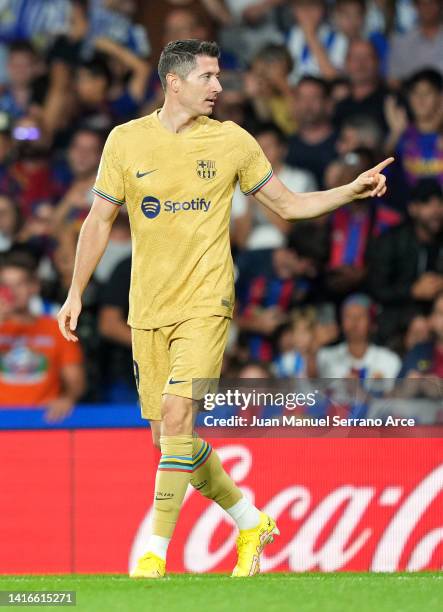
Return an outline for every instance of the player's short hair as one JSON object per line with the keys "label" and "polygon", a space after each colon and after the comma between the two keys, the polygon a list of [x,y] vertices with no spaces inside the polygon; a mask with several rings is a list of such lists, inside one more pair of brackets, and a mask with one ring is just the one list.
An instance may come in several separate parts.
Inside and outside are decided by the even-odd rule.
{"label": "player's short hair", "polygon": [[196,39],[188,39],[186,40],[178,40],[170,42],[165,46],[161,54],[158,65],[158,73],[163,89],[166,90],[166,75],[169,73],[176,73],[180,78],[185,79],[191,71],[196,67],[196,56],[204,56],[220,58],[220,48],[216,42],[201,41]]}
{"label": "player's short hair", "polygon": [[426,82],[438,92],[443,92],[443,78],[442,74],[438,71],[432,68],[425,68],[415,73],[407,80],[405,84],[407,93],[410,93],[419,83]]}

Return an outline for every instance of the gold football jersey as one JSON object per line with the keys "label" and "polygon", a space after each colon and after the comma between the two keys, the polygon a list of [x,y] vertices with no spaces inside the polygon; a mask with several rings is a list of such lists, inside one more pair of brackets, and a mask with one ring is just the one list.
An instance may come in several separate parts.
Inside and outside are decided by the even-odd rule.
{"label": "gold football jersey", "polygon": [[272,168],[256,140],[241,127],[230,121],[222,123],[202,115],[183,133],[171,133],[158,119],[158,110],[149,115],[118,126],[111,131],[106,142],[93,192],[113,204],[127,206],[132,234],[132,265],[128,323],[132,328],[153,329],[191,318],[207,315],[219,315],[232,318],[234,299],[233,264],[230,250],[229,229],[232,196],[237,180],[244,194],[252,194],[263,186],[272,177]]}

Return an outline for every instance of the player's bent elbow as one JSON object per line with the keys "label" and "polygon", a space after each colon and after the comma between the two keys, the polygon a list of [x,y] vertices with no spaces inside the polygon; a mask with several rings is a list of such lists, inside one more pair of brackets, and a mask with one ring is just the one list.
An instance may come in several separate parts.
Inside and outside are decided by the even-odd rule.
{"label": "player's bent elbow", "polygon": [[306,218],[306,207],[303,200],[300,195],[289,191],[283,199],[282,197],[276,211],[282,219],[288,222],[292,222]]}
{"label": "player's bent elbow", "polygon": [[281,207],[278,212],[279,216],[284,220],[288,222],[293,222],[305,218],[302,208],[298,203],[290,203],[292,204],[287,204]]}

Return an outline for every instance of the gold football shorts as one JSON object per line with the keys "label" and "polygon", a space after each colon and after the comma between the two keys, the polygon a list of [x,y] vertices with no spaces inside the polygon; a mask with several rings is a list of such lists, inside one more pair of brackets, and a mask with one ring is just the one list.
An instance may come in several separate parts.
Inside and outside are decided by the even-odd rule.
{"label": "gold football shorts", "polygon": [[155,329],[132,329],[132,341],[135,377],[140,400],[142,417],[151,420],[161,420],[161,406],[162,394],[171,394],[199,400],[210,390],[214,393],[220,374],[224,350],[227,342],[230,318],[217,315],[190,319]]}

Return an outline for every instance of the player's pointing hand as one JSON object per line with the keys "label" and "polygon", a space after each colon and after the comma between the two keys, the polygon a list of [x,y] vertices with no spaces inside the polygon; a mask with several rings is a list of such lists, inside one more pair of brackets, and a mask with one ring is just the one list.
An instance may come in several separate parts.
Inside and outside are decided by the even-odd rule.
{"label": "player's pointing hand", "polygon": [[351,184],[352,190],[353,188],[354,199],[363,199],[371,197],[381,197],[387,192],[386,177],[382,173],[383,170],[394,161],[394,157],[390,157],[381,162],[377,165],[369,170],[359,175]]}
{"label": "player's pointing hand", "polygon": [[82,306],[80,298],[68,295],[67,299],[58,313],[57,317],[59,328],[63,336],[69,341],[77,342],[78,339],[74,332],[76,330],[78,318],[80,314]]}

